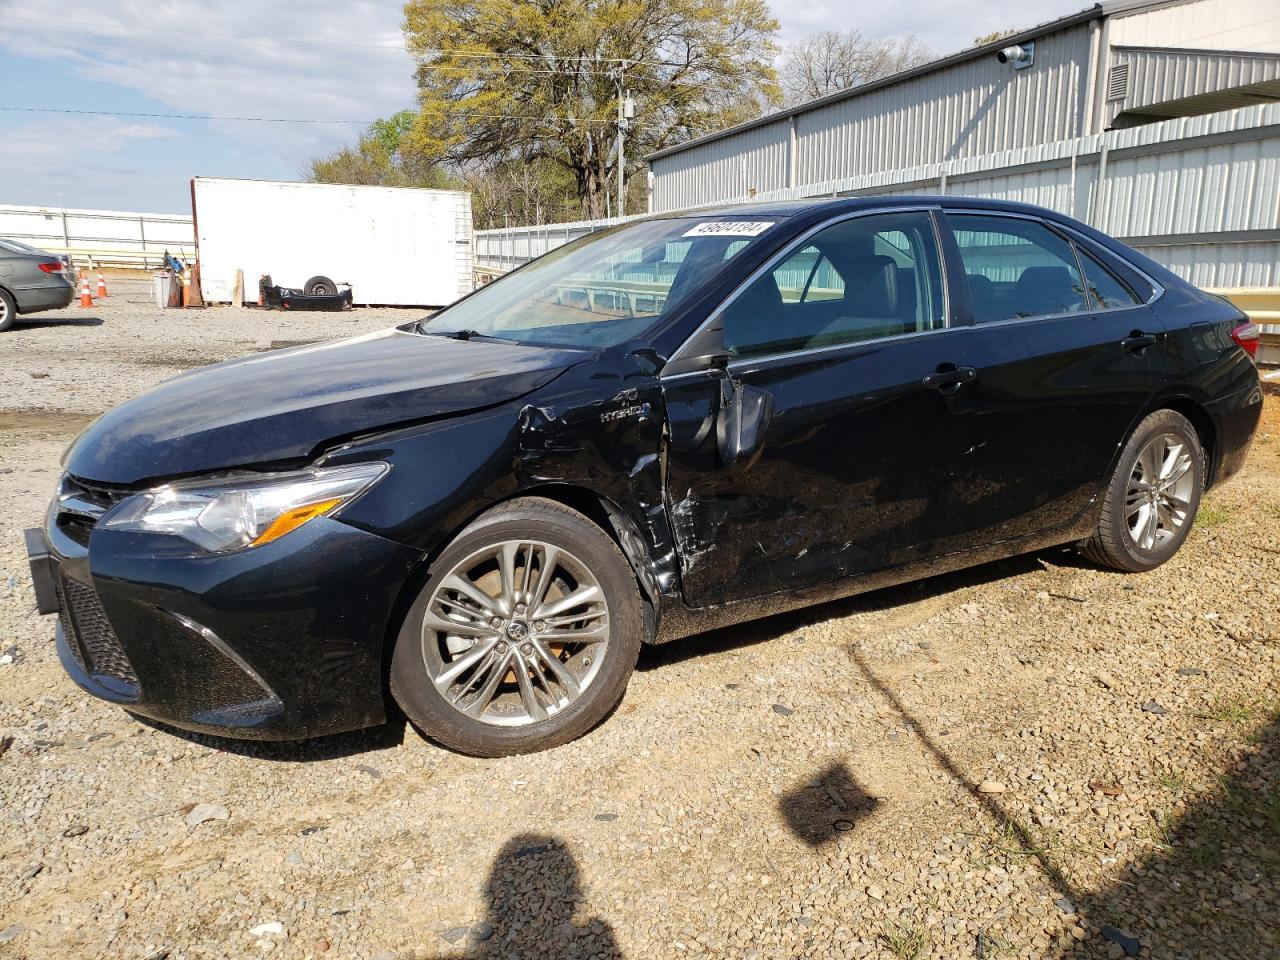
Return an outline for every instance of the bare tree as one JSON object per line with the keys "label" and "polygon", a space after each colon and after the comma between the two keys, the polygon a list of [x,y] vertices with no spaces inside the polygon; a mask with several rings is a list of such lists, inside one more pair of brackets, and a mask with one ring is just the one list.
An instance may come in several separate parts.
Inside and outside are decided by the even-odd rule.
{"label": "bare tree", "polygon": [[854,29],[846,31],[823,31],[785,48],[780,73],[785,99],[788,105],[803,103],[838,91],[867,83],[916,67],[934,58],[933,52],[915,36],[897,37],[869,37]]}

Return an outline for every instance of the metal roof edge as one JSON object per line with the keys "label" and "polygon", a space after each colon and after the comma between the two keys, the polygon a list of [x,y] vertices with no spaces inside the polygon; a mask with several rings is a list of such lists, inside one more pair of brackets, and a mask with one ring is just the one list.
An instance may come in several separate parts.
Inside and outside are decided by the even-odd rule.
{"label": "metal roof edge", "polygon": [[707,143],[781,121],[836,103],[990,54],[1010,45],[1022,43],[1091,21],[1157,7],[1197,1],[1193,0],[1104,0],[1079,12],[1011,34],[985,45],[966,49],[915,68],[878,80],[836,92],[802,104],[769,114],[662,149],[644,156],[644,161],[649,163]]}
{"label": "metal roof edge", "polygon": [[1112,51],[1164,54],[1191,55],[1217,57],[1234,57],[1267,60],[1280,60],[1280,52],[1253,50],[1155,46],[1145,45],[1118,45],[1112,45]]}

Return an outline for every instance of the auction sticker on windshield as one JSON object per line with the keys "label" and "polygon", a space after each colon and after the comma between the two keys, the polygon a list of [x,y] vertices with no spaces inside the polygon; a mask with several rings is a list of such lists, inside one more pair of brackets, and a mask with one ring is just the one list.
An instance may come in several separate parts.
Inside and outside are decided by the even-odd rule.
{"label": "auction sticker on windshield", "polygon": [[682,236],[689,237],[732,236],[737,237],[755,237],[774,225],[773,221],[764,222],[748,221],[715,221],[699,223]]}

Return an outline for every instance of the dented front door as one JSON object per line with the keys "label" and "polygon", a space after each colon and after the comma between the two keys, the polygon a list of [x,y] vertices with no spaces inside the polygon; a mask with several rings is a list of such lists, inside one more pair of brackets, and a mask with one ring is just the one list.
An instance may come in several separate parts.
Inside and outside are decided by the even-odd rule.
{"label": "dented front door", "polygon": [[[677,542],[685,603],[699,607],[815,585],[968,547],[962,506],[973,458],[971,427],[956,405],[957,390],[930,375],[965,364],[965,329],[948,329],[911,337],[730,364],[727,369],[681,374],[662,380],[669,432],[667,479],[668,509]],[[726,463],[725,420],[740,430],[745,417],[748,449]],[[744,402],[739,419],[724,417],[725,403]],[[754,425],[763,431],[756,443],[749,433]]]}

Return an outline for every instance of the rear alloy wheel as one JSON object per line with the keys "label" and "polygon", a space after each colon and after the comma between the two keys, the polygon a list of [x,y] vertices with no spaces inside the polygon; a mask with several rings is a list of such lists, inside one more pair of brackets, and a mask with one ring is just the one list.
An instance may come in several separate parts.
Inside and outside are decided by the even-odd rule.
{"label": "rear alloy wheel", "polygon": [[583,515],[552,501],[532,498],[514,501],[485,515],[466,529],[433,565],[433,573],[408,614],[392,657],[391,690],[404,711],[427,735],[465,753],[491,757],[544,749],[569,741],[593,727],[620,699],[637,658],[643,622],[635,577],[614,542]]}
{"label": "rear alloy wheel", "polygon": [[1144,419],[1126,445],[1107,492],[1096,535],[1086,543],[1083,553],[1096,563],[1131,572],[1147,571],[1164,563],[1175,554],[1188,535],[1198,509],[1204,482],[1204,454],[1195,428],[1180,413],[1162,409]]}
{"label": "rear alloy wheel", "polygon": [[6,331],[13,326],[17,315],[16,304],[12,296],[5,289],[0,289],[0,332]]}

